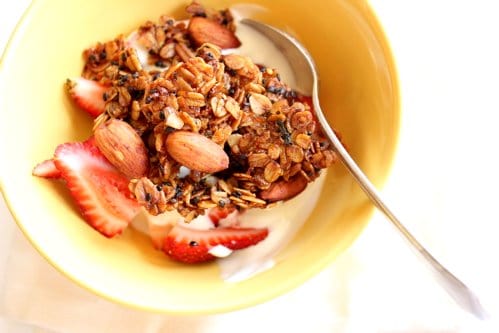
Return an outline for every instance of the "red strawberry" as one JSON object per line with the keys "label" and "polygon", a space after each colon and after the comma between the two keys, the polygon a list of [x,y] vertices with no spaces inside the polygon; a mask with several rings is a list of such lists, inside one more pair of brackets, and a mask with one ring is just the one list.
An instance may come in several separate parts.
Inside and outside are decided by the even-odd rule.
{"label": "red strawberry", "polygon": [[68,189],[78,205],[85,220],[93,227],[107,237],[112,237],[122,232],[139,211],[140,206],[133,198],[128,188],[128,179],[116,170],[101,153],[95,145],[93,140],[88,140],[82,143],[68,143],[57,146],[54,162],[62,177],[66,181]]}
{"label": "red strawberry", "polygon": [[47,178],[57,179],[61,177],[61,173],[60,172],[56,167],[53,159],[49,159],[40,163],[35,166],[32,172],[32,175],[40,177]]}
{"label": "red strawberry", "polygon": [[219,225],[219,221],[225,218],[235,210],[235,208],[228,208],[214,207],[216,208],[209,209],[207,213],[209,215],[208,216],[216,227]]}
{"label": "red strawberry", "polygon": [[104,93],[106,92],[107,88],[96,81],[79,77],[75,79],[67,79],[66,83],[66,87],[70,95],[77,105],[93,117],[96,117],[103,113],[105,109]]}
{"label": "red strawberry", "polygon": [[232,250],[242,249],[256,244],[265,239],[268,234],[268,229],[240,228],[221,228],[206,230],[200,230],[176,225],[168,234],[163,246],[163,251],[173,259],[185,263],[198,263],[208,261],[216,257],[208,252],[211,248],[217,245],[222,245]]}

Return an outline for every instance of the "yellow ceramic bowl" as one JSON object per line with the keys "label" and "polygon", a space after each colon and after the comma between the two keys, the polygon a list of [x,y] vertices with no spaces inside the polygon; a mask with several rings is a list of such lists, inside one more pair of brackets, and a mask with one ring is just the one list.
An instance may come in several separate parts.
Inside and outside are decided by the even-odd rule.
{"label": "yellow ceramic bowl", "polygon": [[[278,255],[276,267],[243,282],[231,284],[221,281],[217,264],[190,266],[174,263],[161,253],[154,250],[147,238],[132,230],[127,230],[121,238],[109,240],[103,237],[83,221],[62,183],[31,177],[34,164],[51,156],[58,143],[85,139],[91,131],[91,121],[87,115],[75,109],[64,92],[63,85],[66,78],[78,76],[82,68],[81,51],[97,41],[103,41],[130,31],[146,20],[155,20],[163,13],[181,15],[188,1],[140,0],[89,0],[81,1],[51,0],[35,0],[19,25],[2,59],[0,75],[0,105],[1,189],[19,226],[42,255],[63,273],[81,285],[106,298],[141,309],[180,314],[212,313],[233,310],[266,301],[299,285],[329,264],[351,244],[365,226],[372,211],[372,206],[341,165],[334,166],[328,176],[317,207],[294,241]],[[381,185],[387,175],[395,150],[399,124],[398,86],[392,57],[382,29],[364,0],[315,0],[301,1],[277,0],[271,1],[257,0],[250,2],[265,6],[269,10],[258,13],[257,18],[295,33],[310,50],[316,61],[321,77],[321,101],[329,119],[341,133],[351,153],[375,184]],[[207,6],[222,8],[232,5],[233,1],[206,1]]]}

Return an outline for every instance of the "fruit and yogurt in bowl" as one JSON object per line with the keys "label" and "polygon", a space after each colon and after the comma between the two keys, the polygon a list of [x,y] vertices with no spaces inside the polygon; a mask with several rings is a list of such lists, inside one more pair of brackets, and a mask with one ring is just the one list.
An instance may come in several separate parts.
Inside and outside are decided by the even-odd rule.
{"label": "fruit and yogurt in bowl", "polygon": [[76,105],[94,118],[93,132],[86,141],[60,144],[55,150],[54,157],[39,164],[32,170],[35,176],[63,180],[87,223],[105,236],[111,238],[119,235],[130,225],[150,236],[154,247],[166,253],[171,259],[189,264],[199,263],[221,258],[222,276],[228,280],[240,280],[272,265],[272,256],[294,235],[313,208],[322,184],[324,170],[336,161],[336,156],[319,128],[309,99],[291,88],[293,78],[283,79],[279,68],[269,66],[270,61],[282,64],[283,72],[289,71],[285,60],[276,48],[264,59],[258,59],[259,47],[272,48],[263,41],[254,43],[258,33],[247,31],[236,35],[236,22],[229,10],[209,10],[196,2],[186,7],[191,19],[179,21],[163,15],[158,22],[146,22],[127,37],[121,36],[106,42],[97,44],[83,52],[84,66],[81,77],[66,80],[66,89]]}

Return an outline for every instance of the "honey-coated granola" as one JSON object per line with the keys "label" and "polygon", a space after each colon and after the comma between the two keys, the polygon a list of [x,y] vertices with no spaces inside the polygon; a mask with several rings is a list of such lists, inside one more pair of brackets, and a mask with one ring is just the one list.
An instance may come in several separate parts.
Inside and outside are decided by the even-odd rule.
{"label": "honey-coated granola", "polygon": [[[242,209],[255,207],[262,208],[281,198],[268,195],[272,187],[294,182],[307,183],[318,177],[320,170],[329,167],[337,158],[322,134],[307,99],[291,89],[281,80],[277,70],[253,63],[250,58],[233,53],[224,55],[219,47],[210,43],[198,44],[199,40],[190,35],[188,23],[163,16],[157,23],[147,22],[140,27],[133,38],[126,40],[121,36],[105,43],[100,43],[84,52],[85,65],[82,77],[98,81],[108,87],[103,97],[106,103],[105,112],[95,120],[95,128],[113,118],[127,121],[145,142],[149,159],[149,166],[145,177],[130,179],[130,189],[140,203],[155,215],[168,210],[176,210],[188,221],[212,207],[222,207]],[[228,168],[213,173],[197,170],[190,165],[179,162],[167,145],[167,138],[174,132],[192,132],[206,137],[220,147],[220,151],[228,156]],[[210,11],[193,2],[186,11],[193,17],[202,17],[216,22],[229,31],[234,31],[235,25],[229,11]],[[131,42],[147,51],[149,63],[145,65]],[[193,161],[203,157],[189,156]]]}

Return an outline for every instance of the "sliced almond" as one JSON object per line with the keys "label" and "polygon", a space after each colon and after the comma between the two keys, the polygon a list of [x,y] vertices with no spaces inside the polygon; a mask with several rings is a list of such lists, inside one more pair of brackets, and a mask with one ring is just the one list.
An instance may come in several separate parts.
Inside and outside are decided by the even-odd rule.
{"label": "sliced almond", "polygon": [[272,106],[272,104],[268,97],[264,95],[256,93],[252,93],[249,98],[250,107],[254,114],[261,115],[271,110]]}
{"label": "sliced almond", "polygon": [[188,31],[193,42],[198,47],[205,43],[209,43],[214,44],[223,49],[236,48],[242,44],[232,31],[215,21],[202,17],[192,17],[189,23]]}
{"label": "sliced almond", "polygon": [[282,180],[274,183],[266,190],[260,192],[260,198],[261,198],[269,202],[273,202],[291,199],[303,191],[306,187],[308,183],[306,179],[300,175],[298,175],[288,181]]}
{"label": "sliced almond", "polygon": [[96,144],[99,149],[108,160],[121,172],[129,178],[138,178],[143,176],[147,173],[149,162],[147,150],[143,141],[134,129],[127,123],[121,120],[115,119],[111,119],[101,124],[95,128],[94,133]]}
{"label": "sliced almond", "polygon": [[177,112],[173,107],[169,106],[167,106],[163,111],[165,115],[165,124],[170,127],[176,129],[180,129],[184,126],[184,122],[180,117]]}
{"label": "sliced almond", "polygon": [[222,147],[203,135],[197,133],[186,131],[176,131],[170,134],[169,134],[166,140],[166,148],[171,157],[179,163],[192,170],[209,173],[217,172],[228,168],[229,164],[229,158]]}

